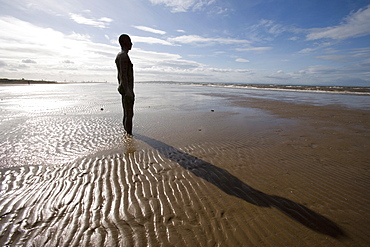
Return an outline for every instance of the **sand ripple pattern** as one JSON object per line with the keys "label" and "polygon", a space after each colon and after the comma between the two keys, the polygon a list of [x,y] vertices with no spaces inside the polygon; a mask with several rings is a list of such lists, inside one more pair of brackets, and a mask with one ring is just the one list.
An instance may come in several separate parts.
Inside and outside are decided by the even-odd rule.
{"label": "sand ripple pattern", "polygon": [[3,167],[7,167],[31,164],[54,164],[66,163],[74,159],[85,156],[90,153],[94,153],[102,149],[109,149],[115,143],[119,143],[123,135],[123,129],[116,126],[122,126],[117,117],[107,116],[100,117],[81,116],[77,117],[71,116],[48,117],[50,116],[30,118],[23,123],[9,131],[0,131],[7,139],[0,143],[0,148],[1,152],[0,159],[0,163]]}
{"label": "sand ripple pattern", "polygon": [[[325,180],[325,172],[333,172],[327,167],[320,169],[306,166],[304,175],[310,177],[302,190],[294,181],[301,176],[283,165],[275,166],[273,162],[278,157],[299,163],[308,161],[304,155],[287,156],[275,151],[266,155],[265,164],[260,164],[255,157],[260,157],[263,145],[257,146],[244,142],[206,143],[188,146],[178,149],[147,137],[138,135],[138,139],[148,144],[153,148],[131,152],[114,152],[110,154],[86,156],[76,161],[60,166],[23,166],[2,170],[0,202],[0,245],[5,246],[207,246],[350,246],[364,246],[369,240],[365,219],[369,218],[367,208],[360,201],[370,202],[359,193],[366,188],[367,181],[358,181],[359,194],[346,195],[346,191],[333,191],[335,198],[320,193],[320,186],[335,186],[349,182],[345,171],[335,170],[336,180]],[[341,212],[342,203],[351,204],[349,212]],[[259,173],[259,165],[264,165],[265,174]],[[351,224],[351,232],[346,231],[345,224]],[[351,202],[343,202],[349,198]],[[346,217],[351,217],[350,223]]]}

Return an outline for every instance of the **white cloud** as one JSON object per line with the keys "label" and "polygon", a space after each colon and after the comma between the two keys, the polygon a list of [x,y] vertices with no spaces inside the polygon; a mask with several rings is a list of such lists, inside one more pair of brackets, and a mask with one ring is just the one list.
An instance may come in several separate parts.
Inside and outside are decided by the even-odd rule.
{"label": "white cloud", "polygon": [[176,54],[147,51],[140,49],[133,49],[130,56],[135,66],[136,79],[139,81],[161,80],[186,81],[211,81],[226,82],[233,78],[233,81],[245,81],[246,76],[250,76],[253,72],[251,70],[241,69],[226,68],[208,67],[207,65],[182,58],[180,55]]}
{"label": "white cloud", "polygon": [[[61,76],[63,73],[67,78],[73,78],[73,80],[95,80],[98,78],[106,78],[113,77],[114,73],[113,59],[118,51],[118,46],[114,46],[97,43],[92,42],[89,36],[78,34],[77,33],[67,34],[48,28],[40,27],[13,17],[0,17],[0,54],[2,54],[2,59],[6,65],[1,68],[0,73],[4,76],[14,78],[14,71],[17,71],[17,76],[27,78],[59,80],[65,80]],[[106,73],[95,74],[89,69],[96,67],[108,69]],[[37,58],[37,63],[32,63],[32,69],[20,65],[30,64],[33,60],[27,59],[27,57]],[[63,61],[73,61],[73,63],[60,62]]]}
{"label": "white cloud", "polygon": [[134,44],[135,43],[143,43],[154,44],[169,45],[173,45],[173,44],[165,40],[160,39],[151,37],[132,36],[130,36]]}
{"label": "white cloud", "polygon": [[22,63],[37,63],[37,62],[31,59],[24,59],[23,58]]}
{"label": "white cloud", "polygon": [[251,42],[247,40],[232,39],[224,38],[207,38],[196,35],[183,35],[185,36],[181,36],[173,38],[167,39],[171,42],[187,44],[197,44],[212,45],[216,43],[221,44],[248,44]]}
{"label": "white cloud", "polygon": [[99,18],[98,21],[102,22],[109,23],[113,21],[111,18],[105,17],[101,17],[103,18]]}
{"label": "white cloud", "polygon": [[313,52],[326,47],[333,45],[333,43],[329,42],[326,42],[322,43],[316,44],[316,47],[310,48],[305,48],[299,51],[298,53],[308,53]]}
{"label": "white cloud", "polygon": [[309,53],[317,50],[318,49],[320,48],[318,47],[314,48],[305,48],[299,51],[298,53]]}
{"label": "white cloud", "polygon": [[253,51],[260,52],[270,50],[273,48],[271,47],[247,47],[245,48],[238,48],[235,50],[240,51]]}
{"label": "white cloud", "polygon": [[0,69],[2,67],[6,67],[8,65],[6,63],[0,60]]}
{"label": "white cloud", "polygon": [[258,23],[247,28],[248,30],[248,34],[251,40],[258,41],[271,41],[285,32],[296,32],[296,28],[289,26],[284,26],[272,20],[262,19],[258,22]]}
{"label": "white cloud", "polygon": [[143,26],[133,26],[134,28],[144,31],[153,33],[157,34],[161,34],[162,35],[166,34],[166,32],[161,30],[155,29],[149,27]]}
{"label": "white cloud", "polygon": [[210,12],[210,14],[220,15],[224,15],[226,16],[230,13],[228,12],[232,12],[232,10],[228,8],[225,8],[218,6],[216,7],[215,7],[213,11]]}
{"label": "white cloud", "polygon": [[335,39],[343,39],[359,37],[365,36],[370,34],[370,4],[366,8],[358,10],[358,11],[350,14],[349,16],[345,18],[343,23],[337,26],[332,27],[311,29],[311,33],[307,35],[307,40],[314,40],[326,38]]}
{"label": "white cloud", "polygon": [[24,11],[28,13],[31,13],[36,10],[37,11],[41,11],[48,14],[55,15],[65,14],[71,11],[72,10],[70,10],[72,6],[77,8],[81,7],[79,2],[77,1],[66,0],[57,2],[49,0],[3,0],[1,1],[2,5],[4,3],[10,6],[14,9],[18,9],[22,11]]}
{"label": "white cloud", "polygon": [[167,6],[168,7],[170,7],[172,12],[185,12],[189,10],[190,9],[194,10],[198,10],[205,6],[211,5],[211,4],[215,2],[215,0],[149,0],[154,4],[163,4]]}
{"label": "white cloud", "polygon": [[140,49],[136,48],[132,50],[131,55],[133,61],[135,61],[136,66],[134,67],[142,67],[147,68],[149,65],[149,67],[153,67],[158,66],[159,61],[160,62],[164,62],[169,63],[169,61],[184,61],[181,56],[177,54],[165,53],[149,51],[147,51]]}
{"label": "white cloud", "polygon": [[70,60],[65,60],[63,61],[62,62],[62,63],[69,64],[74,64],[74,62]]}
{"label": "white cloud", "polygon": [[352,55],[353,53],[352,57],[368,57],[366,58],[370,57],[370,47],[365,47],[363,48],[353,49],[351,52]]}
{"label": "white cloud", "polygon": [[239,62],[246,63],[251,62],[249,60],[241,58],[238,58],[234,61]]}
{"label": "white cloud", "polygon": [[263,27],[267,33],[276,35],[280,34],[285,31],[287,29],[280,24],[276,24],[274,21],[270,20],[262,19],[259,24],[256,25],[256,27]]}
{"label": "white cloud", "polygon": [[72,20],[79,24],[90,25],[96,27],[102,28],[106,28],[113,20],[109,18],[105,17],[99,18],[100,19],[87,18],[83,16],[78,14],[70,13],[69,15]]}
{"label": "white cloud", "polygon": [[346,62],[350,61],[348,57],[344,55],[322,55],[320,56],[316,56],[313,58],[324,60],[338,62]]}

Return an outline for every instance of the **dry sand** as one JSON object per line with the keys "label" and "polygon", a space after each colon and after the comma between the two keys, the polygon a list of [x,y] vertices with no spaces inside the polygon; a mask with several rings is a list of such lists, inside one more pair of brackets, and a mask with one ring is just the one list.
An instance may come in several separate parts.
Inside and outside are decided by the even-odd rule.
{"label": "dry sand", "polygon": [[[135,115],[134,137],[127,137],[119,130],[114,145],[109,146],[102,133],[84,128],[103,143],[106,148],[94,153],[89,153],[63,165],[50,165],[36,164],[5,168],[1,170],[0,219],[0,245],[49,246],[368,246],[370,242],[370,214],[369,210],[370,166],[370,112],[343,108],[338,106],[312,106],[240,97],[227,99],[233,111],[215,107],[206,111],[158,111],[150,108]],[[42,120],[49,124],[62,121],[55,116]],[[59,149],[73,151],[73,142]],[[224,100],[226,96],[213,94],[208,96]],[[103,124],[104,118],[97,118],[91,123]],[[81,138],[78,142],[85,141],[88,147],[89,138]],[[55,155],[55,160],[60,162],[59,156]],[[48,157],[47,150],[41,153]]]}

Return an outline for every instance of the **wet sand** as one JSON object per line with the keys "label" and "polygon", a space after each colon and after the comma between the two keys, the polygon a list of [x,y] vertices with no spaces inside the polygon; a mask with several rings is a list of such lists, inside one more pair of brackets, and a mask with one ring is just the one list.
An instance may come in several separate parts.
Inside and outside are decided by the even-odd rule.
{"label": "wet sand", "polygon": [[201,102],[208,101],[204,106],[190,104],[179,108],[175,105],[165,108],[149,99],[137,104],[133,137],[126,136],[120,125],[119,104],[106,104],[103,111],[89,103],[76,110],[62,108],[2,122],[2,134],[7,136],[1,143],[0,245],[49,246],[366,246],[370,243],[369,180],[370,154],[370,111],[345,108],[341,106],[315,106],[252,98],[246,96],[230,97],[224,94],[204,93]]}

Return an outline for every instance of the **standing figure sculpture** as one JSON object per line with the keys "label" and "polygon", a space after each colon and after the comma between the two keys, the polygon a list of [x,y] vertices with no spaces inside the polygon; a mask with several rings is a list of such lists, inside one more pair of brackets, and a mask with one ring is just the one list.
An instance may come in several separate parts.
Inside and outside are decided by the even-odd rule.
{"label": "standing figure sculpture", "polygon": [[121,95],[122,99],[123,113],[123,124],[125,131],[126,129],[127,134],[132,135],[132,121],[134,114],[134,109],[133,111],[135,97],[134,92],[134,88],[133,65],[128,55],[129,49],[130,51],[132,47],[132,43],[130,38],[127,34],[122,34],[119,38],[119,43],[121,47],[121,52],[117,56],[115,62],[117,67],[118,75],[118,84],[119,82],[118,90]]}

